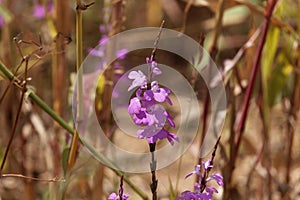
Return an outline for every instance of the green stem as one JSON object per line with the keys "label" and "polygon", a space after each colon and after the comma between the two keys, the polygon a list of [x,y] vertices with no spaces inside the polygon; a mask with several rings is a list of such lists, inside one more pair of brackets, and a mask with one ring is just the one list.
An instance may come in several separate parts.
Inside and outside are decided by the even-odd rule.
{"label": "green stem", "polygon": [[[78,131],[80,123],[82,116],[82,69],[80,69],[83,57],[82,54],[82,16],[81,3],[82,5],[81,0],[76,0],[77,5],[76,10],[76,70],[78,75],[77,78],[77,107],[78,108],[77,112],[76,121],[77,125],[76,127]],[[76,130],[73,136],[70,151],[68,161],[68,170],[69,172],[74,165],[76,160],[78,142],[79,140],[78,132]]]}
{"label": "green stem", "polygon": [[2,61],[0,61],[0,68],[1,74],[0,72],[1,77],[5,78],[5,77],[11,81],[12,81],[14,80],[14,76],[12,72],[6,68],[4,64],[3,65]]}

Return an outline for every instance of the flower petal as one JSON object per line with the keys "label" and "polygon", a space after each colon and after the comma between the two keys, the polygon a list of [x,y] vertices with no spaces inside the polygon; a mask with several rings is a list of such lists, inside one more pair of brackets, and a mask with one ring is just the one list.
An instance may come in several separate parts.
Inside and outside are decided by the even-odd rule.
{"label": "flower petal", "polygon": [[213,174],[207,179],[207,181],[214,180],[216,181],[219,186],[223,186],[224,185],[223,180],[223,178],[221,174],[217,173]]}
{"label": "flower petal", "polygon": [[119,200],[119,196],[115,193],[114,192],[110,194],[108,198],[108,200]]}
{"label": "flower petal", "polygon": [[209,186],[206,186],[205,190],[209,193],[218,193],[217,189],[213,187]]}
{"label": "flower petal", "polygon": [[128,110],[129,114],[137,114],[139,113],[141,109],[141,105],[140,101],[136,96],[134,99],[133,97],[130,101],[130,105],[129,103]]}

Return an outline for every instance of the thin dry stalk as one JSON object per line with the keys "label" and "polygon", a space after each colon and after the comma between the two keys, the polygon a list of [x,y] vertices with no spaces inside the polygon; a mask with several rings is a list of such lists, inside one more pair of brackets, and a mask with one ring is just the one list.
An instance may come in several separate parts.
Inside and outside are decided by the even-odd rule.
{"label": "thin dry stalk", "polygon": [[[101,98],[102,105],[105,105],[102,110],[98,113],[99,121],[102,126],[105,135],[109,138],[111,138],[111,97],[113,89],[114,79],[115,75],[114,64],[113,62],[111,65],[106,68],[103,74],[105,78],[103,93],[104,94]],[[116,0],[111,3],[112,8],[111,13],[111,20],[112,28],[109,33],[109,36],[112,36],[120,32],[121,32],[124,18],[124,12],[125,0]],[[104,165],[100,164],[99,168],[96,173],[95,177],[94,182],[95,187],[93,188],[92,199],[99,199],[99,194],[103,195],[103,188],[104,172],[105,168]]]}
{"label": "thin dry stalk", "polygon": [[[222,26],[223,15],[225,6],[225,0],[220,0],[219,3],[218,11],[216,14],[216,23],[215,30],[213,34],[212,45],[211,43],[210,50],[210,55],[212,60],[214,60],[216,56],[218,50],[218,46],[217,42],[220,35],[221,34]],[[199,146],[200,149],[201,147],[201,146],[204,140],[206,133],[207,127],[207,121],[209,113],[210,105],[210,97],[208,89],[206,89],[205,92],[205,98],[203,106],[202,121],[201,140]],[[199,157],[198,164],[201,164],[202,159],[200,158]],[[199,176],[196,177],[196,182],[200,181],[199,180]],[[212,77],[208,77],[209,81],[211,78]],[[210,72],[208,75],[210,76]]]}

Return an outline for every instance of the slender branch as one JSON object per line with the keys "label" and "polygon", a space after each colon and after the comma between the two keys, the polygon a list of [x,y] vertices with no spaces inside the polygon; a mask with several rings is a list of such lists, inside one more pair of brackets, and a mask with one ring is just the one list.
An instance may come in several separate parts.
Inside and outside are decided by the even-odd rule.
{"label": "slender branch", "polygon": [[150,61],[155,61],[156,52],[158,47],[158,45],[162,31],[165,21],[166,20],[163,20],[160,26],[160,28],[155,41],[154,43],[154,47],[151,54],[150,59]]}
{"label": "slender branch", "polygon": [[[208,169],[204,171],[203,178],[201,180],[201,186],[200,191],[203,192],[206,187],[207,179],[210,172],[212,168],[213,167],[209,167]],[[213,166],[213,162],[216,154],[217,148],[219,144],[221,137],[219,137],[214,147],[214,150],[213,150],[209,165],[209,166]]]}
{"label": "slender branch", "polygon": [[[203,47],[205,39],[205,38],[204,34],[201,33],[199,37],[199,42],[198,40],[199,46],[199,59],[200,61],[203,57]],[[194,89],[195,91],[196,87],[196,83],[198,79],[199,75],[197,70],[194,67],[192,73],[191,78],[191,82],[190,80],[191,85]]]}
{"label": "slender branch", "polygon": [[27,90],[27,74],[28,64],[30,57],[30,55],[24,57],[20,48],[18,44],[17,46],[20,54],[25,62],[25,69],[24,82],[22,82],[22,88],[21,97],[17,111],[17,114],[14,123],[13,128],[11,132],[9,141],[5,151],[3,159],[1,164],[0,171],[0,176],[1,176],[9,151],[13,141],[17,126],[21,112],[22,107],[24,99],[25,94]]}
{"label": "slender branch", "polygon": [[237,115],[235,122],[238,122],[238,126],[236,130],[237,136],[237,141],[234,149],[233,149],[231,162],[232,168],[233,170],[238,153],[242,137],[245,127],[250,101],[254,86],[256,78],[259,73],[260,62],[263,50],[264,45],[266,41],[268,29],[269,27],[273,11],[277,2],[277,0],[269,0],[266,8],[266,12],[265,19],[263,25],[262,31],[262,35],[259,42],[257,51],[253,65],[249,83],[247,87],[241,111],[241,116]]}
{"label": "slender branch", "polygon": [[241,117],[235,120],[240,120],[237,129],[238,138],[237,140],[235,154],[237,154],[240,144],[243,132],[245,127],[249,106],[250,101],[254,86],[254,85],[259,68],[263,49],[266,39],[268,30],[270,23],[270,19],[272,15],[275,6],[277,2],[277,0],[269,0],[266,9],[266,15],[265,20],[263,26],[262,34],[261,38],[259,42],[257,53],[255,57],[255,59],[252,70],[248,87],[247,87],[245,96],[242,107],[241,113]]}
{"label": "slender branch", "polygon": [[[216,24],[215,29],[212,40],[212,43],[210,47],[210,53],[211,59],[215,59],[218,50],[217,43],[218,39],[221,33],[222,27],[222,22],[225,5],[225,0],[221,0],[219,3],[219,6],[218,11],[216,17]],[[202,127],[201,134],[202,132],[201,140],[199,146],[201,149],[201,146],[204,140],[206,134],[207,124],[207,120],[209,112],[210,102],[210,97],[208,89],[206,89],[205,92],[205,98],[203,107],[202,120]],[[198,163],[199,164],[201,164],[201,158],[199,158]],[[199,176],[197,176],[196,179],[197,183],[199,180]],[[211,76],[210,73],[211,75],[210,70],[208,76]],[[208,77],[209,80],[211,80],[211,77]],[[210,67],[209,70],[211,69]]]}
{"label": "slender branch", "polygon": [[[152,78],[152,74],[151,63],[153,61],[155,61],[156,52],[158,47],[158,45],[162,31],[165,21],[163,20],[160,26],[160,28],[158,32],[157,36],[154,43],[154,47],[151,53],[151,54],[148,67],[148,83],[150,83]],[[148,84],[148,87],[150,87],[150,84]]]}
{"label": "slender branch", "polygon": [[57,177],[50,179],[46,179],[31,177],[20,174],[2,174],[1,177],[5,178],[12,177],[21,178],[35,181],[48,182],[64,182],[67,180],[63,179],[58,179]]}
{"label": "slender branch", "polygon": [[[22,106],[23,104],[24,96],[26,92],[26,84],[25,84],[23,89],[22,90],[21,97],[17,111],[17,113],[14,123],[13,128],[11,132],[9,141],[5,151],[3,159],[1,164],[0,171],[0,176],[2,172],[8,155],[8,153],[12,144],[12,140],[13,141],[16,130],[17,125],[19,120],[20,115]],[[28,65],[28,62],[27,63]]]}
{"label": "slender branch", "polygon": [[77,102],[78,102],[77,119],[81,121],[82,113],[82,70],[80,70],[80,67],[82,63],[83,58],[83,54],[82,31],[82,8],[81,10],[82,5],[81,0],[76,0],[77,4],[76,13],[76,70],[78,74],[78,89],[77,93],[78,97]]}
{"label": "slender branch", "polygon": [[[272,24],[273,25],[283,30],[292,36],[297,40],[299,40],[300,36],[298,32],[289,24],[285,22],[284,22],[276,17],[275,16],[271,16],[270,20]],[[247,6],[250,11],[251,9],[251,11],[261,15],[262,16],[266,16],[265,10],[262,8],[258,6],[251,3],[251,1],[241,0],[234,0],[237,4]]]}
{"label": "slender branch", "polygon": [[[286,165],[286,171],[285,180],[287,185],[291,184],[290,183],[290,180],[292,164],[293,159],[292,157],[293,145],[295,134],[295,125],[298,118],[298,113],[300,105],[300,75],[296,73],[295,74],[295,87],[293,93],[291,97],[291,104],[288,117],[288,125],[287,123],[288,129],[288,137],[289,135],[288,144],[287,160]],[[297,61],[296,65],[296,68],[300,69],[300,58],[299,56]],[[298,55],[299,55],[300,51],[300,46],[298,43],[297,51]]]}
{"label": "slender branch", "polygon": [[[254,43],[258,37],[261,31],[261,27],[259,27],[251,36],[248,40],[238,51],[235,56],[231,59],[226,59],[224,62],[224,64],[225,68],[223,73],[224,76],[231,70],[235,67],[242,57],[245,52],[248,48],[253,47]],[[240,82],[240,76],[239,78],[237,72],[236,75],[238,80],[238,84],[242,89],[243,87]]]}
{"label": "slender branch", "polygon": [[0,105],[1,105],[5,97],[9,90],[9,89],[13,82],[11,81],[6,87],[3,93],[0,98]]}
{"label": "slender branch", "polygon": [[156,147],[156,143],[150,143],[149,146],[151,154],[151,161],[150,166],[152,178],[151,179],[152,181],[150,185],[151,190],[152,194],[152,200],[157,200],[157,189],[158,181],[156,177],[156,161],[154,157],[155,147]]}
{"label": "slender branch", "polygon": [[88,4],[82,4],[81,0],[76,0],[77,5],[76,8],[76,68],[78,84],[77,87],[77,117],[76,115],[77,122],[77,126],[74,135],[72,139],[71,146],[68,159],[68,170],[69,172],[74,165],[76,160],[78,148],[78,142],[79,140],[78,131],[80,127],[80,124],[82,120],[83,112],[83,98],[82,93],[83,89],[82,76],[83,76],[82,71],[80,68],[83,58],[83,54],[82,23],[82,11],[86,10],[96,2],[92,2]]}
{"label": "slender branch", "polygon": [[[112,112],[111,107],[111,102],[113,90],[113,86],[115,81],[115,75],[116,61],[112,63],[104,70],[103,75],[104,81],[102,91],[103,95],[99,95],[99,100],[103,106],[100,108],[96,108],[96,114],[98,118],[99,122],[102,126],[102,129],[105,135],[111,140],[112,140],[113,133],[111,116]],[[111,28],[108,33],[109,38],[110,37],[121,32],[124,18],[124,12],[125,0],[111,1],[106,0],[103,2],[106,7],[102,9],[105,15],[104,20],[106,25],[111,24]],[[105,166],[99,165],[93,180],[94,184],[93,191],[91,195],[91,199],[99,199],[99,194],[103,194],[104,177],[105,171]],[[106,54],[109,55],[118,47],[114,45],[105,49]]]}
{"label": "slender branch", "polygon": [[121,176],[119,190],[119,196],[120,200],[123,200],[123,191],[124,193],[123,188],[123,180],[124,176]]}
{"label": "slender branch", "polygon": [[269,116],[268,118],[269,113],[268,104],[267,106],[268,93],[264,90],[263,86],[262,74],[260,70],[259,72],[259,89],[257,101],[260,116],[262,123],[263,144],[263,150],[262,148],[265,157],[264,161],[267,173],[267,181],[266,179],[267,185],[267,193],[268,199],[272,200],[272,195],[271,188],[272,184],[271,180],[272,178],[271,173],[271,169],[270,151],[269,129]]}
{"label": "slender branch", "polygon": [[218,12],[216,14],[216,20],[215,31],[213,33],[212,39],[212,43],[210,47],[210,54],[212,58],[213,59],[214,59],[218,50],[218,45],[217,43],[222,30],[222,24],[225,7],[226,0],[220,0],[219,3],[218,8]]}
{"label": "slender branch", "polygon": [[194,0],[188,0],[188,1],[184,9],[184,13],[182,27],[180,32],[183,33],[184,33],[186,29],[187,21],[188,14]]}

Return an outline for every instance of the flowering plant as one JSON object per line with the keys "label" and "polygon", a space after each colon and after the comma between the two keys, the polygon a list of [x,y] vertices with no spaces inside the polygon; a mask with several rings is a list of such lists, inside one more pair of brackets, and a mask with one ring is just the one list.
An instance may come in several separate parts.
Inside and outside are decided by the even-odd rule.
{"label": "flowering plant", "polygon": [[[211,158],[209,159],[205,162],[202,161],[201,165],[197,165],[195,166],[195,170],[188,174],[185,178],[187,178],[194,174],[195,174],[199,177],[199,181],[194,184],[194,192],[187,190],[180,194],[182,195],[176,199],[178,200],[211,200],[214,193],[218,193],[218,191],[215,187],[209,186],[208,187],[207,183],[213,180],[220,186],[223,186],[223,178],[221,174],[217,173],[210,175],[209,176],[209,172],[212,168],[213,167]],[[203,168],[203,173],[201,172],[201,168]]]}
{"label": "flowering plant", "polygon": [[162,139],[166,138],[173,146],[174,140],[179,142],[179,139],[176,134],[170,133],[165,127],[168,123],[171,127],[175,127],[175,124],[170,114],[161,106],[158,103],[168,102],[171,106],[172,103],[169,97],[171,91],[167,88],[160,87],[157,81],[151,81],[152,77],[153,77],[162,73],[158,66],[157,62],[151,59],[147,58],[146,61],[149,66],[149,71],[148,78],[141,70],[135,71],[131,71],[128,76],[129,79],[133,80],[128,90],[129,91],[137,87],[138,87],[135,96],[131,99],[129,104],[128,109],[129,114],[133,115],[133,120],[136,125],[142,125],[146,127],[138,130],[137,133],[138,138],[146,138],[149,144],[156,143],[158,139]]}

